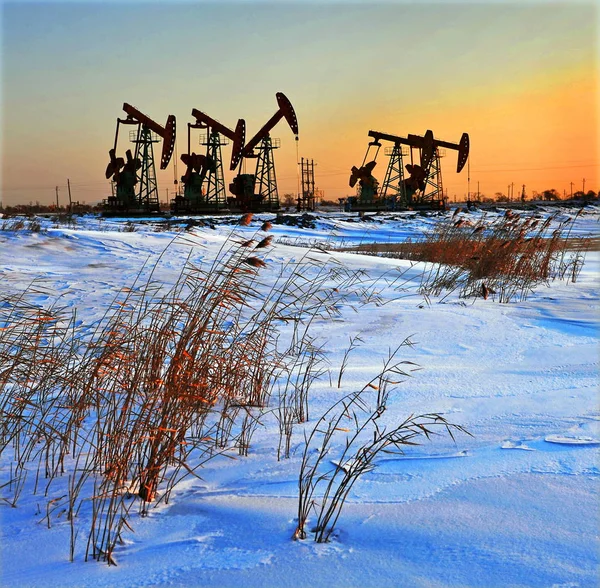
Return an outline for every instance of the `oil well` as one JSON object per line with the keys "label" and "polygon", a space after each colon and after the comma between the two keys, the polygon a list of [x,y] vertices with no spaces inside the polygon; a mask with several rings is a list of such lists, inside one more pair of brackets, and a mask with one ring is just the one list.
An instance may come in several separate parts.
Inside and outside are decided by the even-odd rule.
{"label": "oil well", "polygon": [[[122,108],[128,116],[124,119],[117,118],[117,122],[113,147],[109,151],[110,160],[106,169],[106,179],[111,179],[112,195],[104,201],[104,212],[110,214],[140,214],[160,211],[154,159],[154,144],[163,141],[160,164],[160,169],[166,169],[172,157],[176,139],[176,120],[174,115],[169,115],[163,127],[131,105],[124,103]],[[135,146],[134,153],[127,149],[125,158],[117,157],[117,153],[120,125],[135,126],[135,129],[130,130],[129,139]]]}
{"label": "oil well", "polygon": [[[169,203],[173,214],[209,214],[251,212],[278,212],[280,208],[274,153],[281,141],[270,134],[280,121],[285,120],[295,137],[297,152],[298,140],[298,120],[290,100],[281,92],[276,92],[277,110],[252,138],[246,142],[246,121],[241,117],[233,130],[195,107],[191,111],[193,122],[187,122],[187,149],[180,158],[186,169],[180,181],[183,187]],[[389,211],[413,209],[446,209],[441,161],[447,150],[458,151],[456,172],[460,173],[468,160],[470,143],[468,133],[463,133],[458,143],[438,140],[430,129],[423,135],[401,136],[370,130],[368,147],[360,167],[352,166],[349,186],[357,188],[356,196],[347,197],[345,211]],[[126,118],[118,118],[113,146],[109,151],[110,160],[106,169],[106,178],[111,180],[112,195],[104,201],[104,214],[142,214],[159,212],[160,208],[154,158],[154,144],[163,141],[159,169],[166,169],[172,157],[176,142],[176,121],[174,115],[169,115],[163,127],[129,104],[123,103]],[[314,161],[301,159],[302,192],[297,197],[297,211],[313,211],[316,206],[314,174]],[[128,137],[135,148],[125,150],[125,157],[117,157],[120,125],[132,126]],[[373,174],[380,150],[385,142],[384,154],[389,158],[381,183]],[[224,170],[223,150],[230,146],[229,172],[236,172],[227,194]],[[197,143],[199,150],[192,149],[192,131],[201,130]],[[245,171],[251,160],[257,160],[252,174]]]}
{"label": "oil well", "polygon": [[[280,140],[271,136],[271,131],[284,118],[298,141],[298,121],[292,104],[282,92],[276,92],[277,111],[246,144],[246,124],[244,119],[239,118],[236,127],[232,130],[207,114],[195,108],[191,112],[194,122],[187,123],[187,150],[180,158],[186,169],[181,181],[183,188],[170,203],[171,212],[178,214],[206,214],[279,211],[280,206],[275,167],[274,151],[280,147]],[[110,152],[110,161],[106,173],[107,179],[112,179],[113,195],[103,202],[105,213],[120,214],[133,214],[159,211],[159,203],[152,144],[163,140],[163,150],[160,169],[165,169],[170,161],[175,145],[175,117],[170,115],[164,128],[128,104],[124,104],[127,119],[118,119],[114,145]],[[127,149],[126,158],[116,158],[120,124],[137,125],[137,130],[130,135],[136,146],[134,155]],[[229,170],[237,172],[229,186],[230,195],[226,193],[222,149],[231,144],[231,155]],[[205,132],[198,137],[203,153],[192,150],[192,132],[195,128]],[[247,161],[256,159],[255,173],[246,173]]]}
{"label": "oil well", "polygon": [[[273,139],[270,134],[273,129],[282,119],[286,120],[297,141],[298,137],[298,121],[292,104],[283,93],[277,91],[276,96],[278,108],[275,113],[242,149],[238,173],[229,187],[230,191],[234,196],[228,200],[231,209],[246,212],[270,212],[279,210],[280,206],[277,184],[273,151],[281,146],[279,139]],[[255,174],[241,173],[247,159],[257,159]]]}
{"label": "oil well", "polygon": [[[460,173],[468,159],[469,151],[469,135],[463,132],[459,144],[435,139],[432,131],[428,129],[424,136],[409,134],[405,137],[370,130],[367,135],[372,139],[369,143],[361,167],[352,166],[349,184],[351,188],[357,185],[357,195],[347,198],[346,211],[365,211],[423,209],[442,210],[446,208],[442,178],[441,159],[445,154],[445,149],[458,151],[456,172]],[[384,150],[389,159],[382,185],[373,174],[382,142],[392,143]],[[375,153],[371,155],[373,149]]]}
{"label": "oil well", "polygon": [[[187,124],[187,152],[181,155],[181,160],[186,166],[186,173],[180,178],[184,186],[183,194],[178,194],[171,203],[171,211],[176,214],[215,213],[230,211],[225,188],[221,147],[226,146],[231,142],[232,146],[230,169],[236,168],[242,156],[245,138],[245,122],[243,118],[238,120],[235,130],[230,129],[205,113],[194,108],[191,113],[196,122]],[[199,137],[199,143],[205,148],[205,154],[197,154],[191,151],[191,129],[201,129],[207,132]]]}

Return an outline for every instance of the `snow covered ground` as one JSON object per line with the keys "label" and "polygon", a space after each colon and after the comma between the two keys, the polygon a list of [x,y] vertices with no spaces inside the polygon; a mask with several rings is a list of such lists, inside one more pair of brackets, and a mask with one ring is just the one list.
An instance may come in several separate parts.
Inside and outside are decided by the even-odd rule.
{"label": "snow covered ground", "polygon": [[[461,300],[454,296],[426,302],[417,292],[420,269],[404,261],[329,251],[313,255],[334,259],[377,279],[380,304],[344,309],[336,320],[316,320],[312,333],[323,343],[331,373],[315,384],[311,392],[309,432],[316,419],[344,393],[359,389],[378,373],[389,350],[409,336],[415,345],[402,350],[402,357],[422,367],[392,391],[388,411],[400,420],[412,414],[439,412],[474,435],[438,436],[402,456],[381,456],[353,489],[342,512],[332,542],[292,541],[297,509],[298,473],[303,447],[303,426],[295,428],[291,459],[276,460],[277,423],[267,418],[256,432],[248,458],[212,459],[201,472],[203,481],[187,478],[176,490],[168,505],[162,504],[144,518],[133,517],[133,529],[115,555],[117,567],[83,561],[79,548],[74,563],[69,562],[69,524],[57,517],[49,530],[44,519],[48,497],[24,491],[16,509],[1,502],[0,585],[17,587],[118,586],[345,586],[470,586],[493,587],[514,586],[575,587],[598,586],[600,542],[599,480],[600,410],[598,393],[600,252],[591,251],[576,284],[556,281],[538,288],[525,302],[503,304],[491,299]],[[154,276],[168,284],[176,279],[190,247],[175,221],[167,231],[137,220],[133,232],[123,231],[124,221],[89,216],[68,228],[44,219],[42,232],[0,231],[0,295],[23,290],[36,278],[53,292],[38,296],[37,304],[48,305],[59,295],[61,305],[77,308],[78,319],[89,325],[99,318],[119,290],[132,284],[145,260],[155,261],[168,245]],[[361,222],[354,214],[323,214],[309,228],[273,225],[274,245],[265,256],[267,275],[289,259],[302,257],[308,245],[396,242],[422,234],[442,217],[412,214],[380,215]],[[194,262],[208,263],[231,232],[232,226],[207,220],[205,226],[192,228]],[[578,217],[572,235],[600,235],[600,210],[590,207]],[[339,390],[336,379],[350,336],[360,335],[362,342],[352,353]],[[270,214],[237,231],[250,236]],[[4,457],[0,465],[5,475],[10,465]],[[333,446],[330,459],[339,455],[340,446]],[[392,278],[407,270],[401,282]]]}

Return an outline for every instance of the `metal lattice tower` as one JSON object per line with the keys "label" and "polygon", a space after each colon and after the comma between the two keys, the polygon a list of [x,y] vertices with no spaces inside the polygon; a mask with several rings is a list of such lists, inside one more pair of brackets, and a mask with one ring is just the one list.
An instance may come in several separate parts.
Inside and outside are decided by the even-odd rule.
{"label": "metal lattice tower", "polygon": [[385,149],[385,155],[389,155],[390,159],[380,192],[380,196],[384,201],[389,199],[393,208],[397,206],[407,207],[408,203],[404,181],[404,170],[403,157],[408,155],[408,150],[403,148],[400,144],[395,144],[393,147]]}
{"label": "metal lattice tower", "polygon": [[302,191],[301,200],[298,204],[298,210],[306,210],[315,211],[315,192],[314,169],[314,160],[305,160],[301,157],[301,171]]}
{"label": "metal lattice tower", "polygon": [[130,140],[136,145],[135,152],[135,158],[140,159],[141,165],[139,172],[139,191],[137,197],[138,205],[149,211],[159,211],[160,209],[154,161],[153,143],[158,143],[161,139],[147,127],[142,125],[139,132],[132,131],[130,134]]}
{"label": "metal lattice tower", "polygon": [[280,206],[279,201],[276,178],[274,160],[272,151],[280,146],[280,139],[273,139],[268,135],[262,139],[259,149],[256,171],[256,177],[257,193],[261,198],[261,208],[268,210],[278,210]]}
{"label": "metal lattice tower", "polygon": [[207,156],[210,157],[215,166],[208,170],[206,178],[206,204],[213,206],[218,209],[226,208],[227,204],[221,152],[221,146],[225,146],[229,144],[228,138],[222,138],[219,132],[213,130],[208,136],[201,137],[201,144],[207,146]]}
{"label": "metal lattice tower", "polygon": [[427,173],[425,185],[425,189],[422,195],[421,200],[425,202],[443,201],[443,190],[441,168],[441,163],[440,159],[445,155],[445,151],[436,147],[429,167]]}

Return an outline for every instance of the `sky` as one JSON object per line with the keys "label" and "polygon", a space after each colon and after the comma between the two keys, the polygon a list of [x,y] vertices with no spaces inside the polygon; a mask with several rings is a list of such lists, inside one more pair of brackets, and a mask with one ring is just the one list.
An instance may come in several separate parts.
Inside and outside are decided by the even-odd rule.
{"label": "sky", "polygon": [[[177,116],[179,155],[187,150],[186,126],[195,107],[233,129],[238,119],[244,117],[249,138],[277,111],[275,92],[283,92],[293,104],[299,122],[299,142],[283,120],[270,133],[282,141],[274,156],[280,194],[298,191],[298,158],[315,160],[315,184],[331,201],[354,192],[348,185],[351,166],[363,163],[371,129],[401,136],[432,130],[437,138],[457,143],[463,132],[469,133],[471,144],[469,166],[456,174],[456,152],[448,150],[442,162],[444,188],[452,199],[478,190],[489,197],[514,185],[514,195],[554,188],[562,194],[578,190],[600,190],[598,142],[599,69],[598,52],[599,9],[594,2],[447,2],[352,2],[325,0],[318,2],[160,2],[3,2],[2,7],[2,110],[2,204],[54,203],[57,185],[61,204],[67,203],[66,182],[70,180],[73,200],[95,203],[110,195],[110,185],[104,175],[118,117],[125,117],[122,105],[126,101],[163,126],[169,114]],[[157,174],[161,201],[173,196],[174,180],[186,171],[181,163],[172,165]],[[382,148],[374,174],[382,182],[388,160]],[[118,156],[130,147],[127,131],[119,134]],[[223,157],[228,164],[231,147],[225,147]],[[199,151],[197,130],[192,150]]]}

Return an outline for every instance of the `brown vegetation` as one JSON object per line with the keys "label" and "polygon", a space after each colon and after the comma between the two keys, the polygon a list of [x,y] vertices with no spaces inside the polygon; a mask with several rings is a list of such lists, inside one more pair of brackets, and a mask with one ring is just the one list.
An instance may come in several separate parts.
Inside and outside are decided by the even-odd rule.
{"label": "brown vegetation", "polygon": [[380,244],[364,245],[354,250],[364,253],[428,263],[420,289],[424,294],[438,296],[443,291],[459,290],[461,297],[498,295],[499,302],[507,302],[517,299],[523,300],[538,285],[554,279],[568,279],[575,282],[583,264],[586,251],[595,244],[590,238],[571,238],[570,231],[574,218],[557,223],[557,215],[549,217],[544,221],[507,211],[504,216],[491,220],[484,218],[474,223],[467,218],[457,216],[459,209],[449,221],[437,224],[433,231],[420,241],[408,241],[397,244]]}
{"label": "brown vegetation", "polygon": [[[288,457],[293,426],[308,419],[308,395],[313,382],[325,371],[323,354],[308,333],[315,319],[335,316],[346,299],[366,300],[371,292],[362,272],[352,272],[336,264],[319,261],[309,251],[302,260],[291,262],[270,277],[271,286],[259,282],[267,264],[258,254],[269,250],[270,238],[259,234],[249,244],[233,234],[208,268],[198,267],[189,257],[177,282],[168,289],[154,277],[155,267],[149,277],[121,290],[97,325],[81,325],[74,311],[55,305],[44,309],[35,303],[36,295],[53,296],[38,283],[21,293],[3,297],[0,306],[0,453],[11,465],[0,482],[4,500],[14,507],[34,475],[33,493],[42,492],[47,503],[45,522],[49,527],[57,512],[64,513],[71,530],[71,560],[75,557],[78,533],[84,528],[85,557],[116,564],[114,552],[136,511],[143,516],[153,503],[168,502],[174,488],[185,476],[197,476],[207,460],[224,453],[248,454],[254,432],[264,417],[272,414],[279,421],[279,458]],[[182,238],[195,247],[193,234]],[[247,225],[252,220],[245,215],[238,224]],[[283,335],[280,325],[291,325]]]}

